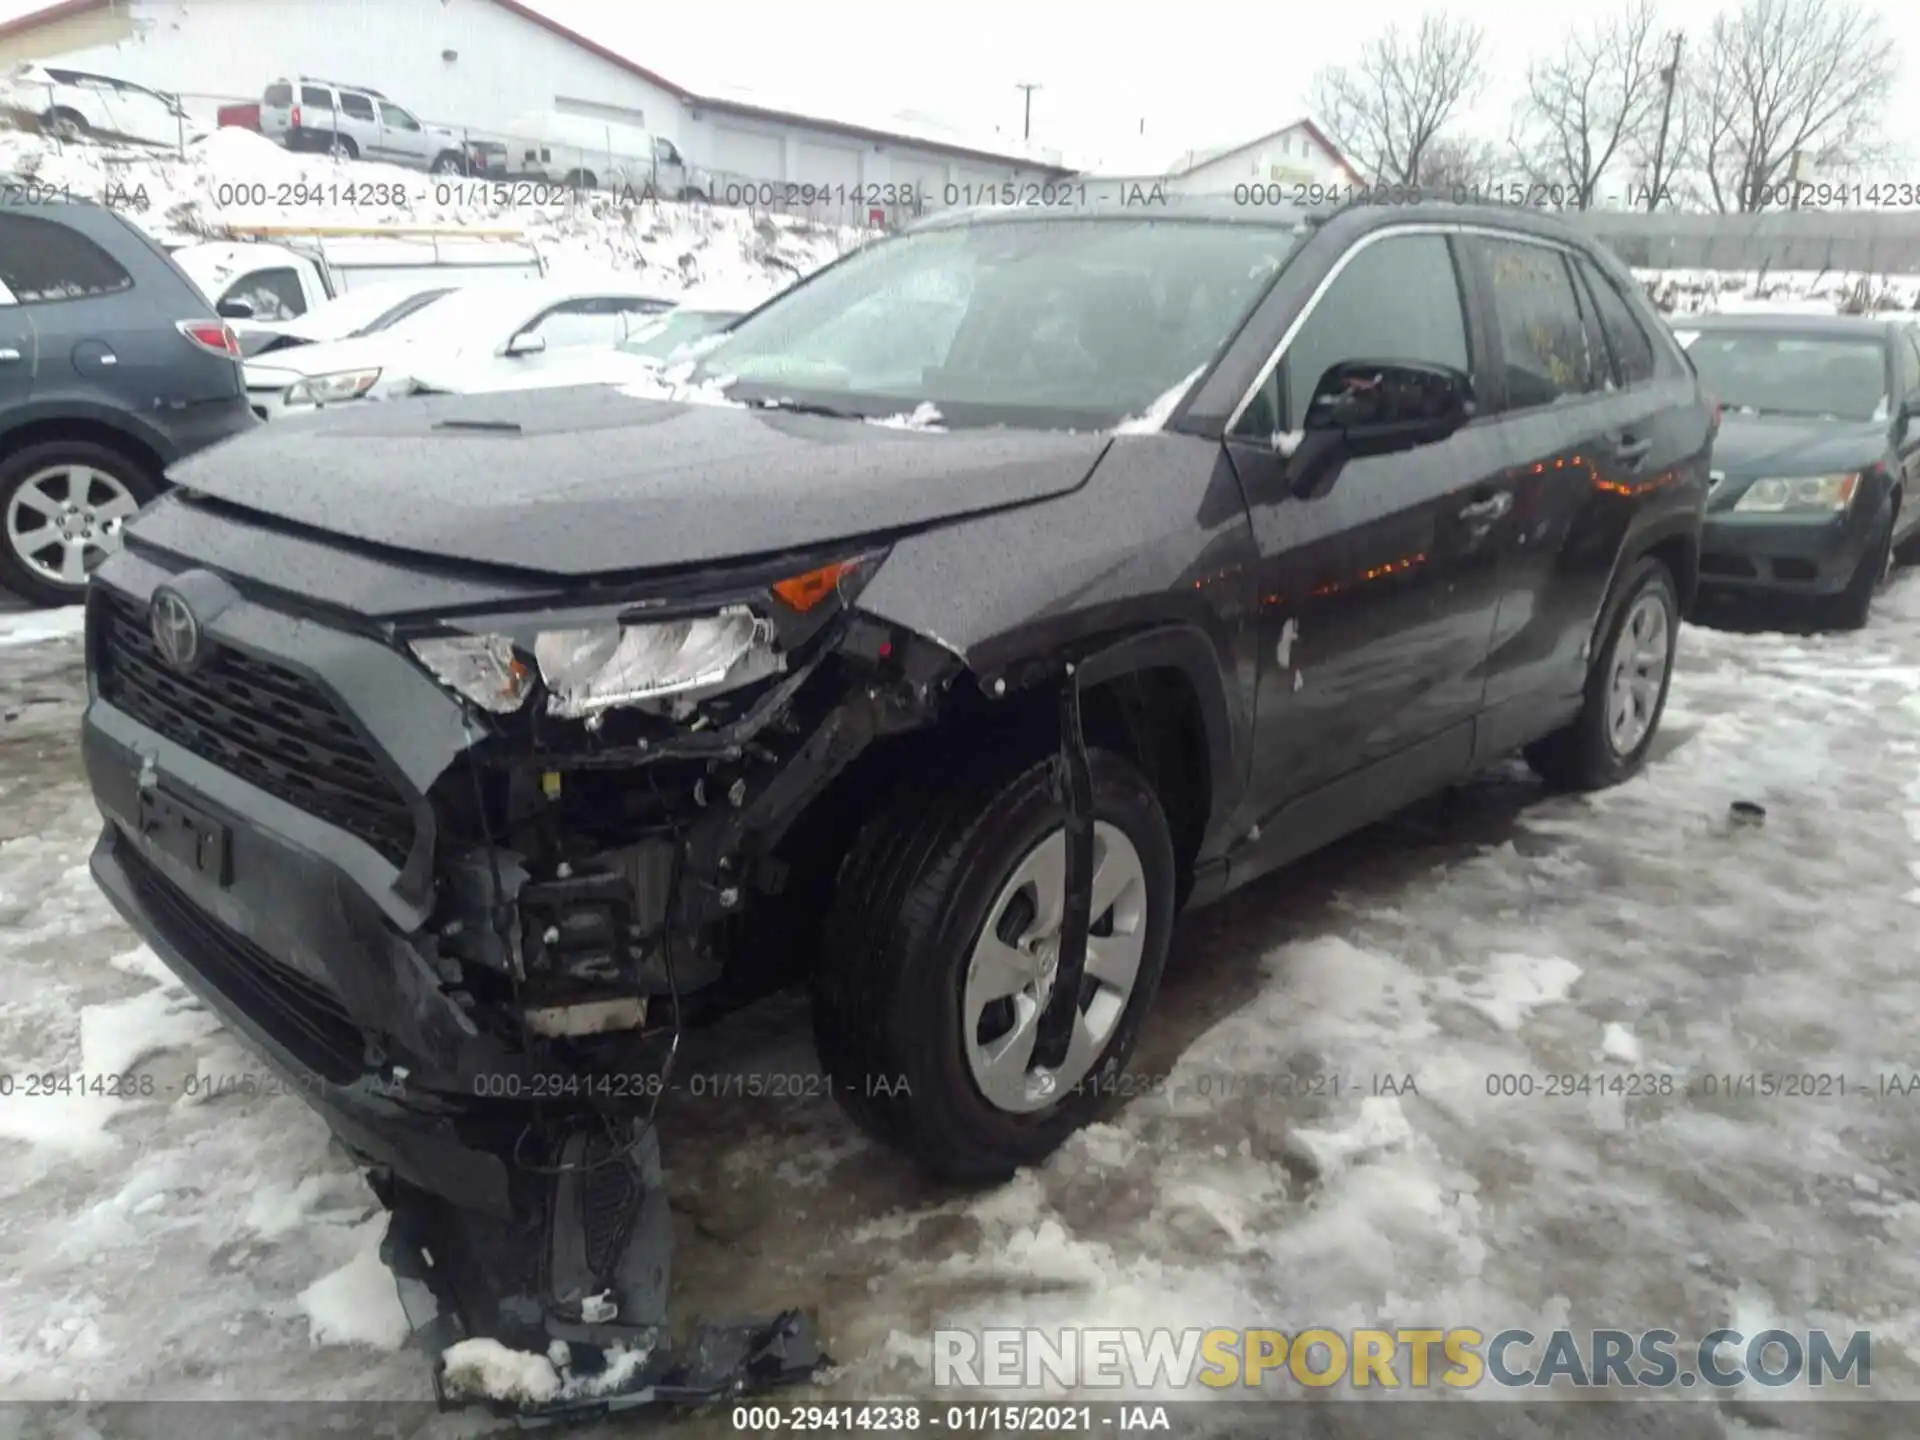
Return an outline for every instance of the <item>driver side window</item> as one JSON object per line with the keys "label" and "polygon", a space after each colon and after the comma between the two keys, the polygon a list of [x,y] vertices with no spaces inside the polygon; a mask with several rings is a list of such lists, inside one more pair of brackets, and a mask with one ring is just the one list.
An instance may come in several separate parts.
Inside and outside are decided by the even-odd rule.
{"label": "driver side window", "polygon": [[1300,429],[1311,395],[1324,373],[1338,362],[1365,359],[1432,363],[1472,372],[1462,297],[1448,241],[1443,235],[1392,234],[1356,249],[1290,341],[1285,356],[1261,388],[1235,428],[1236,435],[1266,441],[1276,434]]}

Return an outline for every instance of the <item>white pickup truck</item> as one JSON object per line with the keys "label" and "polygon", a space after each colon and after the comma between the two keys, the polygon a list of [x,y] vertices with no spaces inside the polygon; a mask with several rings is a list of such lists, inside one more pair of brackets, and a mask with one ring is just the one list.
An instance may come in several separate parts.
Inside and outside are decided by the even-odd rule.
{"label": "white pickup truck", "polygon": [[342,237],[337,235],[198,242],[172,250],[172,257],[224,318],[273,322],[293,319],[345,292],[368,285],[418,277],[423,272],[462,278],[541,278],[546,268],[537,248],[523,240],[464,236],[371,234]]}

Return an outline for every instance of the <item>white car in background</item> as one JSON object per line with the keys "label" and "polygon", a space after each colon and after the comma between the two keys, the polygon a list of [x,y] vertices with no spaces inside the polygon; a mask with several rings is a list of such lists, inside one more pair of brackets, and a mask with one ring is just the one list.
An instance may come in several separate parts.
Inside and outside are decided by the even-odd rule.
{"label": "white car in background", "polygon": [[578,347],[537,370],[423,370],[416,378],[417,392],[469,394],[522,389],[543,389],[595,384],[617,384],[660,369],[682,357],[772,297],[777,290],[703,289],[690,292],[679,304],[644,323],[610,347]]}
{"label": "white car in background", "polygon": [[442,297],[390,327],[373,334],[277,351],[245,364],[246,385],[256,413],[268,421],[311,411],[316,407],[367,399],[393,399],[428,389],[461,389],[462,376],[481,386],[490,378],[524,379],[561,364],[582,347],[604,352],[675,303],[626,276],[595,279],[477,282]]}
{"label": "white car in background", "polygon": [[283,321],[234,320],[230,323],[240,339],[242,355],[249,359],[299,346],[358,338],[389,329],[437,300],[463,287],[459,279],[428,275],[415,280],[385,282],[359,289],[327,301],[302,315]]}
{"label": "white car in background", "polygon": [[35,118],[45,133],[67,139],[94,137],[131,140],[152,145],[176,146],[199,138],[207,128],[187,116],[176,97],[107,75],[25,62],[0,78],[0,108]]}

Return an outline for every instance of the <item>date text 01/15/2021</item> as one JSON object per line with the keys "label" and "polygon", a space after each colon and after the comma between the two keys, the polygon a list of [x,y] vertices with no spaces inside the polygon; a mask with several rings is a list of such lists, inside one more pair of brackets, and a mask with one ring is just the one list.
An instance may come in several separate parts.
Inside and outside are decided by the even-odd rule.
{"label": "date text 01/15/2021", "polygon": [[[268,1097],[278,1095],[305,1096],[328,1089],[330,1083],[317,1076],[292,1077],[269,1071],[213,1074],[195,1071],[173,1081],[165,1081],[148,1072],[42,1072],[0,1072],[0,1099],[23,1098],[84,1097],[133,1100],[169,1098],[212,1098],[224,1096]],[[372,1092],[398,1096],[405,1093],[405,1075],[397,1070],[388,1076],[371,1078],[367,1083]]]}
{"label": "date text 01/15/2021", "polygon": [[894,1434],[942,1431],[963,1436],[1010,1433],[1056,1436],[1126,1432],[1170,1431],[1173,1427],[1164,1404],[1119,1403],[1096,1406],[1083,1404],[990,1402],[934,1406],[906,1403],[796,1404],[741,1404],[733,1407],[731,1425],[736,1434]]}

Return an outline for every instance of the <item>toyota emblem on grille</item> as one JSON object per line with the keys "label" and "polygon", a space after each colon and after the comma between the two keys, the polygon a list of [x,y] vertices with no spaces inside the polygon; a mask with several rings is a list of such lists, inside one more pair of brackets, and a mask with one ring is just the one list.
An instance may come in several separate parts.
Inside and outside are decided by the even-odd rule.
{"label": "toyota emblem on grille", "polygon": [[184,670],[191,669],[199,657],[200,649],[199,623],[185,599],[175,591],[163,587],[155,592],[151,600],[149,618],[151,634],[162,658],[174,668]]}

